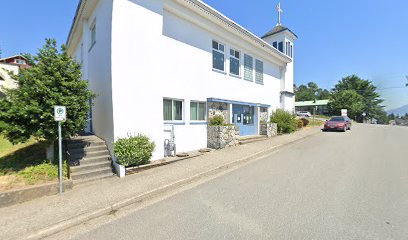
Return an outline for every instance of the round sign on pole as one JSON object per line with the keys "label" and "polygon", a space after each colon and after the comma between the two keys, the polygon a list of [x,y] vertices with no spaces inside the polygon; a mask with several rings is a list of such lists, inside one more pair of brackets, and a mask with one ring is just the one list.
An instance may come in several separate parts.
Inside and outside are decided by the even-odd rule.
{"label": "round sign on pole", "polygon": [[64,106],[54,106],[54,117],[55,121],[65,121],[66,119],[66,107]]}

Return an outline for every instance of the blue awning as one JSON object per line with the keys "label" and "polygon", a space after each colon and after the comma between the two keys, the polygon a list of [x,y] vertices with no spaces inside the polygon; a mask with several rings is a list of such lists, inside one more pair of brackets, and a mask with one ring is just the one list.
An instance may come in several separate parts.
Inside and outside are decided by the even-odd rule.
{"label": "blue awning", "polygon": [[242,102],[243,101],[228,100],[216,98],[207,98],[207,102],[218,102],[230,104],[241,105],[251,106],[258,107],[265,107],[269,108],[271,106],[267,104],[256,103]]}

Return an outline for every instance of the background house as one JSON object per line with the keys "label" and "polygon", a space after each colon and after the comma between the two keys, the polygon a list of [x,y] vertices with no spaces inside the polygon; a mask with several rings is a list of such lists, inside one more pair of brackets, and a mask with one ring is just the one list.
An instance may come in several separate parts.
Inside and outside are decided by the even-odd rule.
{"label": "background house", "polygon": [[308,111],[313,114],[314,113],[320,115],[326,115],[328,114],[328,110],[327,106],[329,102],[329,100],[316,100],[314,101],[303,101],[295,102],[295,110],[298,111]]}
{"label": "background house", "polygon": [[15,80],[10,75],[14,74],[16,75],[18,74],[20,69],[22,68],[26,68],[30,67],[27,62],[26,58],[20,55],[15,55],[17,56],[13,56],[0,59],[0,96],[4,96],[4,88],[13,88],[17,87]]}

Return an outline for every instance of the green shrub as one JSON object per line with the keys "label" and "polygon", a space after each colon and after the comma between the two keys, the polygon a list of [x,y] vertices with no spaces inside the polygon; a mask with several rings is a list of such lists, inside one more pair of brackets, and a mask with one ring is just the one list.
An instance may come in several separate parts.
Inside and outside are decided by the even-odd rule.
{"label": "green shrub", "polygon": [[300,119],[299,118],[296,122],[298,130],[299,129],[303,128],[304,124],[303,126],[303,121]]}
{"label": "green shrub", "polygon": [[282,109],[278,109],[272,113],[270,117],[270,122],[273,123],[277,123],[278,133],[290,133],[295,131],[297,126],[296,117],[293,113],[286,111]]}
{"label": "green shrub", "polygon": [[302,123],[303,121],[303,126],[305,127],[309,125],[309,120],[305,118],[301,118]]}
{"label": "green shrub", "polygon": [[126,167],[143,165],[149,163],[153,152],[155,148],[155,143],[150,141],[150,140],[147,136],[140,134],[135,136],[129,135],[128,138],[121,138],[116,141],[113,148],[114,154],[117,158],[117,162],[122,165]]}
{"label": "green shrub", "polygon": [[212,126],[220,126],[225,125],[225,122],[223,116],[219,115],[217,115],[209,119],[209,125]]}

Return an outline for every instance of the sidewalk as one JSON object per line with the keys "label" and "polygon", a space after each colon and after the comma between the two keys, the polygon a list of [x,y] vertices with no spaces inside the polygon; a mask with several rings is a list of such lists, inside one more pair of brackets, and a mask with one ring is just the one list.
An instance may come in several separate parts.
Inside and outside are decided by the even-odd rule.
{"label": "sidewalk", "polygon": [[267,140],[211,152],[200,156],[151,169],[121,178],[111,178],[75,187],[61,196],[57,195],[42,198],[5,208],[0,208],[0,239],[38,239],[88,220],[107,214],[113,210],[130,205],[155,194],[171,189],[176,189],[200,178],[221,172],[223,168],[233,166],[266,155],[280,147],[297,141],[320,132],[320,127],[308,128],[292,134],[272,138]]}

